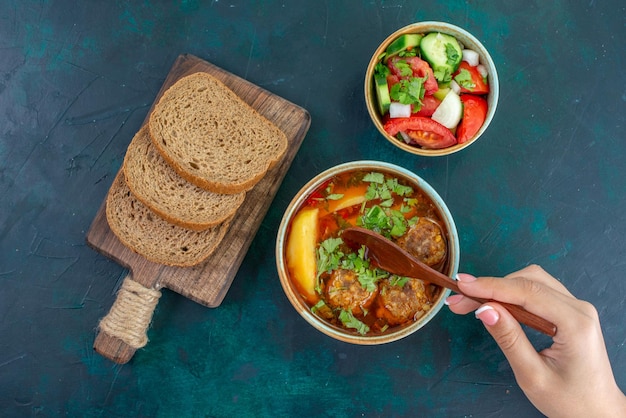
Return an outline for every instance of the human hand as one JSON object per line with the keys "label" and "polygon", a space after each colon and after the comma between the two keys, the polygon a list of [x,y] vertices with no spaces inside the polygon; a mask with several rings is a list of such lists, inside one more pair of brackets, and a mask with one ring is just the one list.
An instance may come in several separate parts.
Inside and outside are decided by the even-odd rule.
{"label": "human hand", "polygon": [[505,308],[493,301],[481,306],[476,302],[459,294],[448,297],[446,303],[454,313],[463,314],[476,310],[476,314],[499,345],[511,366],[518,384],[535,407],[548,416],[587,417],[626,417],[626,398],[616,384],[606,350],[597,311],[590,303],[576,299],[561,283],[538,266],[533,265],[508,275],[503,278],[485,277],[477,278],[467,274],[459,274],[459,288],[469,296],[506,302],[522,306],[527,310],[554,323],[558,327],[552,346],[537,353],[518,323]]}

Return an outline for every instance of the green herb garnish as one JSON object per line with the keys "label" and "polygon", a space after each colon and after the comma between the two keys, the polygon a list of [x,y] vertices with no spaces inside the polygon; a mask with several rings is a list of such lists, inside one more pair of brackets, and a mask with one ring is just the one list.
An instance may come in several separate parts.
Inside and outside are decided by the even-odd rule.
{"label": "green herb garnish", "polygon": [[456,75],[454,79],[457,83],[460,86],[469,90],[473,90],[476,86],[472,79],[471,74],[467,69],[464,68],[460,70],[459,74]]}
{"label": "green herb garnish", "polygon": [[368,209],[367,209],[363,215],[356,220],[358,225],[374,231],[388,237],[398,237],[403,235],[407,228],[407,223],[401,211],[384,208],[379,205],[375,205]]}
{"label": "green herb garnish", "polygon": [[321,293],[321,288],[320,277],[325,272],[330,272],[338,268],[341,262],[341,258],[345,255],[340,249],[341,244],[343,244],[343,240],[340,238],[329,238],[321,243],[317,251],[317,266],[316,289],[317,293]]}
{"label": "green herb garnish", "polygon": [[398,210],[391,209],[394,203],[394,194],[403,197],[406,205],[416,204],[418,200],[410,198],[414,191],[411,187],[400,184],[397,179],[391,178],[385,178],[384,174],[372,172],[364,176],[363,180],[369,183],[365,196],[367,201],[376,200],[381,200],[378,204],[366,209],[364,204],[361,209],[363,214],[357,221],[358,225],[382,234],[388,237],[398,237],[404,234],[408,225],[402,213],[410,212],[410,208],[403,206]]}
{"label": "green herb garnish", "polygon": [[385,78],[390,74],[390,70],[387,66],[380,62],[375,66],[374,72],[375,70],[375,75],[380,76]]}
{"label": "green herb garnish", "polygon": [[460,62],[460,57],[457,50],[452,44],[446,42],[445,47],[445,51],[447,58],[447,64],[453,67],[459,62]]}
{"label": "green herb garnish", "polygon": [[421,109],[423,99],[425,94],[425,90],[423,86],[426,79],[426,77],[422,78],[416,77],[409,77],[411,78],[401,80],[392,86],[389,93],[392,100],[405,104],[409,104],[414,105],[414,110],[415,112]]}
{"label": "green herb garnish", "polygon": [[340,200],[345,195],[341,194],[330,194],[325,198],[328,200]]}
{"label": "green herb garnish", "polygon": [[446,84],[450,82],[452,79],[452,75],[450,72],[449,68],[445,67],[437,67],[432,70],[437,81],[442,84]]}
{"label": "green herb garnish", "polygon": [[396,286],[402,288],[403,288],[405,284],[409,281],[410,278],[408,277],[393,275],[389,280],[390,285],[392,286]]}
{"label": "green herb garnish", "polygon": [[399,184],[397,179],[393,178],[394,179],[388,179],[386,183],[388,188],[392,191],[400,196],[409,196],[413,193],[413,189],[412,188],[408,186],[404,186]]}
{"label": "green herb garnish", "polygon": [[340,315],[339,313],[339,318],[345,327],[350,328],[354,328],[359,334],[364,335],[368,333],[370,328],[365,324],[356,318],[351,311],[341,310]]}
{"label": "green herb garnish", "polygon": [[384,174],[376,172],[372,172],[367,174],[363,177],[363,181],[371,183],[377,183],[381,184],[384,183],[384,178],[385,180]]}
{"label": "green herb garnish", "polygon": [[398,53],[398,56],[401,57],[413,57],[417,56],[417,49],[419,48],[412,48],[410,49],[406,49]]}
{"label": "green herb garnish", "polygon": [[376,291],[376,283],[381,279],[388,276],[387,272],[377,269],[371,269],[369,260],[365,259],[365,247],[363,246],[355,253],[347,254],[342,260],[341,267],[345,269],[354,271],[357,275],[360,284],[362,288],[370,292]]}
{"label": "green herb garnish", "polygon": [[400,74],[400,76],[405,77],[409,77],[413,75],[413,70],[411,66],[405,61],[403,60],[398,60],[394,62],[394,66],[399,70]]}

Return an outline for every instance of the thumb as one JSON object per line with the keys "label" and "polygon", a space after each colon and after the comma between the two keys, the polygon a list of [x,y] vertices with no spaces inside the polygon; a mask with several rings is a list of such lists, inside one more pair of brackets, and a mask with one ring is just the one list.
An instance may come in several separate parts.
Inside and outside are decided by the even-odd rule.
{"label": "thumb", "polygon": [[524,388],[524,382],[528,382],[544,366],[540,356],[526,336],[520,325],[504,307],[496,303],[491,302],[481,306],[475,313],[476,317],[481,320],[500,348],[503,352],[510,364],[513,370],[520,387]]}

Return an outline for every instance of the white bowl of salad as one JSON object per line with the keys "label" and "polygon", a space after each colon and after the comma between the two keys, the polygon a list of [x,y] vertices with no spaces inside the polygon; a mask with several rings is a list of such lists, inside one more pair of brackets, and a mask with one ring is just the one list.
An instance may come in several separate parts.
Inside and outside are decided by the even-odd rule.
{"label": "white bowl of salad", "polygon": [[376,127],[387,140],[407,152],[425,156],[441,156],[457,152],[473,143],[485,132],[495,113],[499,94],[499,83],[496,69],[492,59],[485,47],[471,34],[463,29],[448,23],[435,21],[414,23],[398,30],[385,39],[374,53],[368,66],[365,79],[365,94],[367,109]]}

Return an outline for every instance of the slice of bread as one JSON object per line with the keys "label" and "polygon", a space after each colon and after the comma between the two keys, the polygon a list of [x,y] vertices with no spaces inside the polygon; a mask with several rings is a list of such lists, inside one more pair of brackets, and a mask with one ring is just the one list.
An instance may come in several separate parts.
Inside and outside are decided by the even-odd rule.
{"label": "slice of bread", "polygon": [[229,220],[200,232],[183,228],[169,223],[150,210],[137,199],[132,194],[125,181],[121,170],[116,177],[108,193],[106,204],[106,215],[110,228],[125,246],[153,262],[173,266],[192,266],[200,263],[213,253],[229,228]]}
{"label": "slice of bread", "polygon": [[164,92],[149,118],[149,129],[152,140],[162,156],[182,177],[202,188],[218,193],[237,193],[251,189],[285,153],[288,145],[287,138],[281,130],[246,103],[223,83],[207,73],[199,72],[182,78]]}
{"label": "slice of bread", "polygon": [[201,231],[224,221],[232,217],[245,198],[245,192],[234,194],[217,194],[198,187],[179,176],[163,158],[151,142],[147,126],[143,126],[131,141],[124,159],[123,170],[127,184],[135,197],[154,212],[169,222],[185,228]]}

